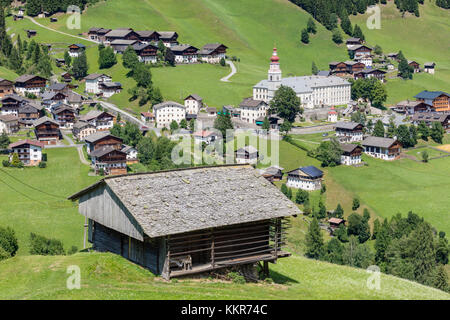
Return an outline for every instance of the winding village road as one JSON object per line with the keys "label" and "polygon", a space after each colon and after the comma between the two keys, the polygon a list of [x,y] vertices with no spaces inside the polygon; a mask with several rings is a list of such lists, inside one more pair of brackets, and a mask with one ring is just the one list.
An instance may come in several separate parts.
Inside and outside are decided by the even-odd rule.
{"label": "winding village road", "polygon": [[237,70],[233,62],[227,60],[226,63],[227,64],[231,67],[231,73],[221,79],[219,79],[223,82],[230,82],[229,79],[230,78],[235,74],[236,74]]}

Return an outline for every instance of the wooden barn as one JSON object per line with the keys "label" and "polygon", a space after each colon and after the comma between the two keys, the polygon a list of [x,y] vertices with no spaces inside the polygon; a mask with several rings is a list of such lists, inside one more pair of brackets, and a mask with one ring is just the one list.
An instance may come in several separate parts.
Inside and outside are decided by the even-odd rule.
{"label": "wooden barn", "polygon": [[249,165],[225,165],[213,167],[203,167],[108,177],[69,197],[73,201],[79,200],[79,211],[88,221],[88,238],[95,250],[114,252],[166,278],[198,273],[233,266],[263,262],[265,270],[268,271],[268,262],[276,262],[278,258],[291,255],[282,250],[287,224],[286,217],[300,215],[300,210],[274,186]]}

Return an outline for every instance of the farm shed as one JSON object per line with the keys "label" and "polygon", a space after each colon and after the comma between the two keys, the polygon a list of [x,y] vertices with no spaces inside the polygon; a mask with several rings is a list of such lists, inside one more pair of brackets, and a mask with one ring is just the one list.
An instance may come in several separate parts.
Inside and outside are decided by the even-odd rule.
{"label": "farm shed", "polygon": [[173,277],[202,272],[242,264],[249,264],[263,261],[267,272],[268,263],[291,254],[282,251],[285,237],[284,233],[288,223],[285,218],[302,212],[274,186],[260,175],[258,171],[247,165],[225,165],[213,167],[203,167],[110,177],[104,179],[70,197],[72,201],[79,200],[79,212],[88,219],[89,240],[95,250],[113,252],[149,269],[156,274],[160,274],[167,279]]}

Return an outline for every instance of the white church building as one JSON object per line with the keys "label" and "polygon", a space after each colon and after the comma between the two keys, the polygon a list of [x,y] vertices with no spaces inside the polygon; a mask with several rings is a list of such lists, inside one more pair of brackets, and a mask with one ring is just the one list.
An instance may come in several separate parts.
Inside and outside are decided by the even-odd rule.
{"label": "white church building", "polygon": [[253,87],[253,100],[261,100],[269,103],[274,96],[277,89],[282,85],[290,87],[295,91],[297,96],[301,99],[302,107],[312,109],[316,107],[346,105],[351,101],[351,83],[342,78],[334,76],[306,76],[282,78],[282,73],[276,48],[274,47],[267,80],[262,80]]}

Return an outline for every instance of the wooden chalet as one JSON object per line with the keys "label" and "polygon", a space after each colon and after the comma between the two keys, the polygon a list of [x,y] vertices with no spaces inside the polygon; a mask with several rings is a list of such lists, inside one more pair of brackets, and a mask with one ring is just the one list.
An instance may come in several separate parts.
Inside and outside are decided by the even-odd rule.
{"label": "wooden chalet", "polygon": [[137,43],[132,46],[138,56],[140,62],[149,63],[156,63],[157,61],[157,55],[158,47],[150,43]]}
{"label": "wooden chalet", "polygon": [[372,50],[373,49],[365,45],[355,45],[353,46],[348,46],[348,50],[353,53],[355,59],[360,58],[358,57],[364,56],[371,55]]}
{"label": "wooden chalet", "polygon": [[225,59],[226,57],[226,51],[228,47],[220,43],[211,43],[203,46],[201,50],[198,53],[200,60],[205,62],[212,63],[214,64],[219,63],[222,58]]}
{"label": "wooden chalet", "polygon": [[89,39],[102,43],[106,41],[106,34],[110,32],[111,30],[112,29],[98,28],[94,27],[89,29],[88,34]]}
{"label": "wooden chalet", "polygon": [[15,152],[18,156],[20,161],[26,166],[35,166],[39,164],[42,160],[42,150],[44,147],[44,143],[34,140],[25,139],[17,142],[10,144],[8,148],[12,150],[11,157]]}
{"label": "wooden chalet", "polygon": [[330,70],[330,74],[333,75],[341,77],[346,77],[352,75],[361,71],[365,68],[365,64],[360,62],[354,61],[348,61],[344,62],[332,62],[329,64]]}
{"label": "wooden chalet", "polygon": [[112,146],[105,146],[95,150],[90,153],[92,164],[96,174],[98,174],[103,171],[103,175],[122,175],[127,173],[127,153],[123,151]]}
{"label": "wooden chalet", "polygon": [[41,142],[45,144],[55,144],[61,139],[62,135],[61,135],[59,123],[54,120],[44,116],[34,122],[34,130],[36,138]]}
{"label": "wooden chalet", "polygon": [[345,226],[345,220],[343,219],[333,217],[329,219],[328,218],[328,222],[330,226],[330,228],[332,233],[342,225]]}
{"label": "wooden chalet", "polygon": [[411,60],[408,60],[408,65],[413,68],[414,73],[416,73],[420,72],[420,64],[415,61]]}
{"label": "wooden chalet", "polygon": [[95,126],[89,123],[82,121],[78,121],[73,124],[72,129],[72,133],[74,138],[75,138],[79,141],[84,141],[85,138],[97,132]]}
{"label": "wooden chalet", "polygon": [[364,41],[360,38],[354,37],[350,38],[349,37],[346,41],[347,48],[352,47],[350,46],[355,46],[362,45]]}
{"label": "wooden chalet", "polygon": [[198,48],[195,47],[188,44],[184,44],[182,45],[173,45],[169,48],[173,53],[175,57],[175,62],[178,63],[195,63],[197,62],[198,54]]}
{"label": "wooden chalet", "polygon": [[435,68],[436,64],[433,62],[427,62],[425,63],[424,64],[424,72],[431,74],[434,74],[435,72]]}
{"label": "wooden chalet", "polygon": [[445,113],[430,112],[426,113],[418,113],[413,115],[411,119],[411,122],[416,125],[417,125],[422,122],[423,122],[431,128],[433,123],[436,122],[441,123],[442,126],[446,132],[450,132],[450,113]]}
{"label": "wooden chalet", "polygon": [[68,52],[71,57],[78,57],[85,51],[86,47],[85,45],[81,44],[72,44],[68,46]]}
{"label": "wooden chalet", "polygon": [[378,69],[365,69],[358,72],[354,73],[354,78],[357,79],[366,79],[375,78],[382,82],[386,81],[385,80],[385,76],[386,72],[382,70]]}
{"label": "wooden chalet", "polygon": [[15,90],[20,93],[22,94],[29,93],[34,94],[38,96],[42,90],[46,87],[47,79],[44,78],[36,75],[22,75],[15,80]]}
{"label": "wooden chalet", "polygon": [[285,243],[285,232],[288,225],[285,217],[300,215],[299,209],[288,200],[276,187],[259,175],[249,166],[231,166],[202,167],[105,178],[91,186],[68,198],[73,201],[79,200],[79,212],[88,219],[88,239],[93,245],[94,250],[113,252],[134,262],[167,279],[229,267],[264,262],[264,271],[268,272],[268,262],[275,263],[278,258],[291,256],[282,249]]}
{"label": "wooden chalet", "polygon": [[28,102],[28,100],[16,94],[8,94],[10,95],[5,95],[1,100],[1,105],[2,103],[0,110],[1,110],[1,114],[11,114],[18,115],[19,108]]}
{"label": "wooden chalet", "polygon": [[271,166],[263,171],[262,176],[271,182],[276,181],[281,181],[283,177],[283,172],[281,172],[285,169],[278,166]]}
{"label": "wooden chalet", "polygon": [[0,78],[0,98],[2,98],[9,94],[13,94],[14,92],[14,82],[11,81],[6,79]]}
{"label": "wooden chalet", "polygon": [[139,40],[144,43],[150,43],[152,42],[157,43],[160,39],[160,35],[157,31],[151,30],[145,30],[143,31],[135,31],[138,36],[139,36]]}
{"label": "wooden chalet", "polygon": [[175,45],[178,45],[178,36],[177,32],[171,31],[158,31],[159,36],[159,40],[161,40],[164,44],[165,46],[170,48],[171,47]]}
{"label": "wooden chalet", "polygon": [[87,114],[80,116],[80,121],[84,121],[90,123],[94,125],[98,131],[103,131],[111,129],[114,125],[115,117],[114,115],[104,111],[96,110],[92,110],[87,113]]}
{"label": "wooden chalet", "polygon": [[429,91],[425,90],[413,97],[415,97],[417,101],[425,102],[425,103],[433,106],[434,111],[439,112],[450,112],[450,94],[447,93],[442,91]]}
{"label": "wooden chalet", "polygon": [[342,142],[353,142],[362,141],[363,139],[363,125],[359,123],[353,122],[339,122],[335,125],[336,137]]}
{"label": "wooden chalet", "polygon": [[120,29],[116,29],[112,30],[105,34],[105,42],[109,42],[110,43],[114,41],[115,40],[134,40],[139,41],[139,35],[131,28],[118,28]]}
{"label": "wooden chalet", "polygon": [[433,111],[433,106],[423,101],[414,101],[407,100],[399,102],[395,107],[391,108],[396,112],[404,114],[409,115],[422,112],[429,112]]}
{"label": "wooden chalet", "polygon": [[117,150],[121,150],[122,148],[123,140],[120,138],[113,135],[106,131],[99,131],[85,138],[87,149],[87,153],[90,154],[96,150],[102,149],[106,147],[112,147]]}
{"label": "wooden chalet", "polygon": [[259,156],[259,152],[255,147],[251,146],[246,146],[244,147],[239,149],[235,151],[235,153],[236,163],[243,164],[256,164],[258,161]]}
{"label": "wooden chalet", "polygon": [[71,74],[67,72],[63,72],[61,75],[62,78],[64,82],[69,83],[71,82],[73,77],[72,76]]}
{"label": "wooden chalet", "polygon": [[359,145],[355,144],[341,144],[342,153],[341,156],[341,164],[348,165],[357,165],[361,163],[361,156],[363,152],[363,148]]}
{"label": "wooden chalet", "polygon": [[54,109],[52,112],[53,118],[59,123],[61,127],[70,128],[72,128],[76,118],[76,111],[71,107],[67,105],[63,105]]}
{"label": "wooden chalet", "polygon": [[45,115],[45,112],[43,107],[34,103],[27,103],[25,104],[20,106],[18,110],[18,113],[19,123],[21,127],[31,127],[33,126],[35,121]]}
{"label": "wooden chalet", "polygon": [[369,136],[361,142],[362,146],[364,147],[364,151],[367,155],[385,160],[394,160],[400,157],[401,149],[402,145],[395,139],[379,137]]}

